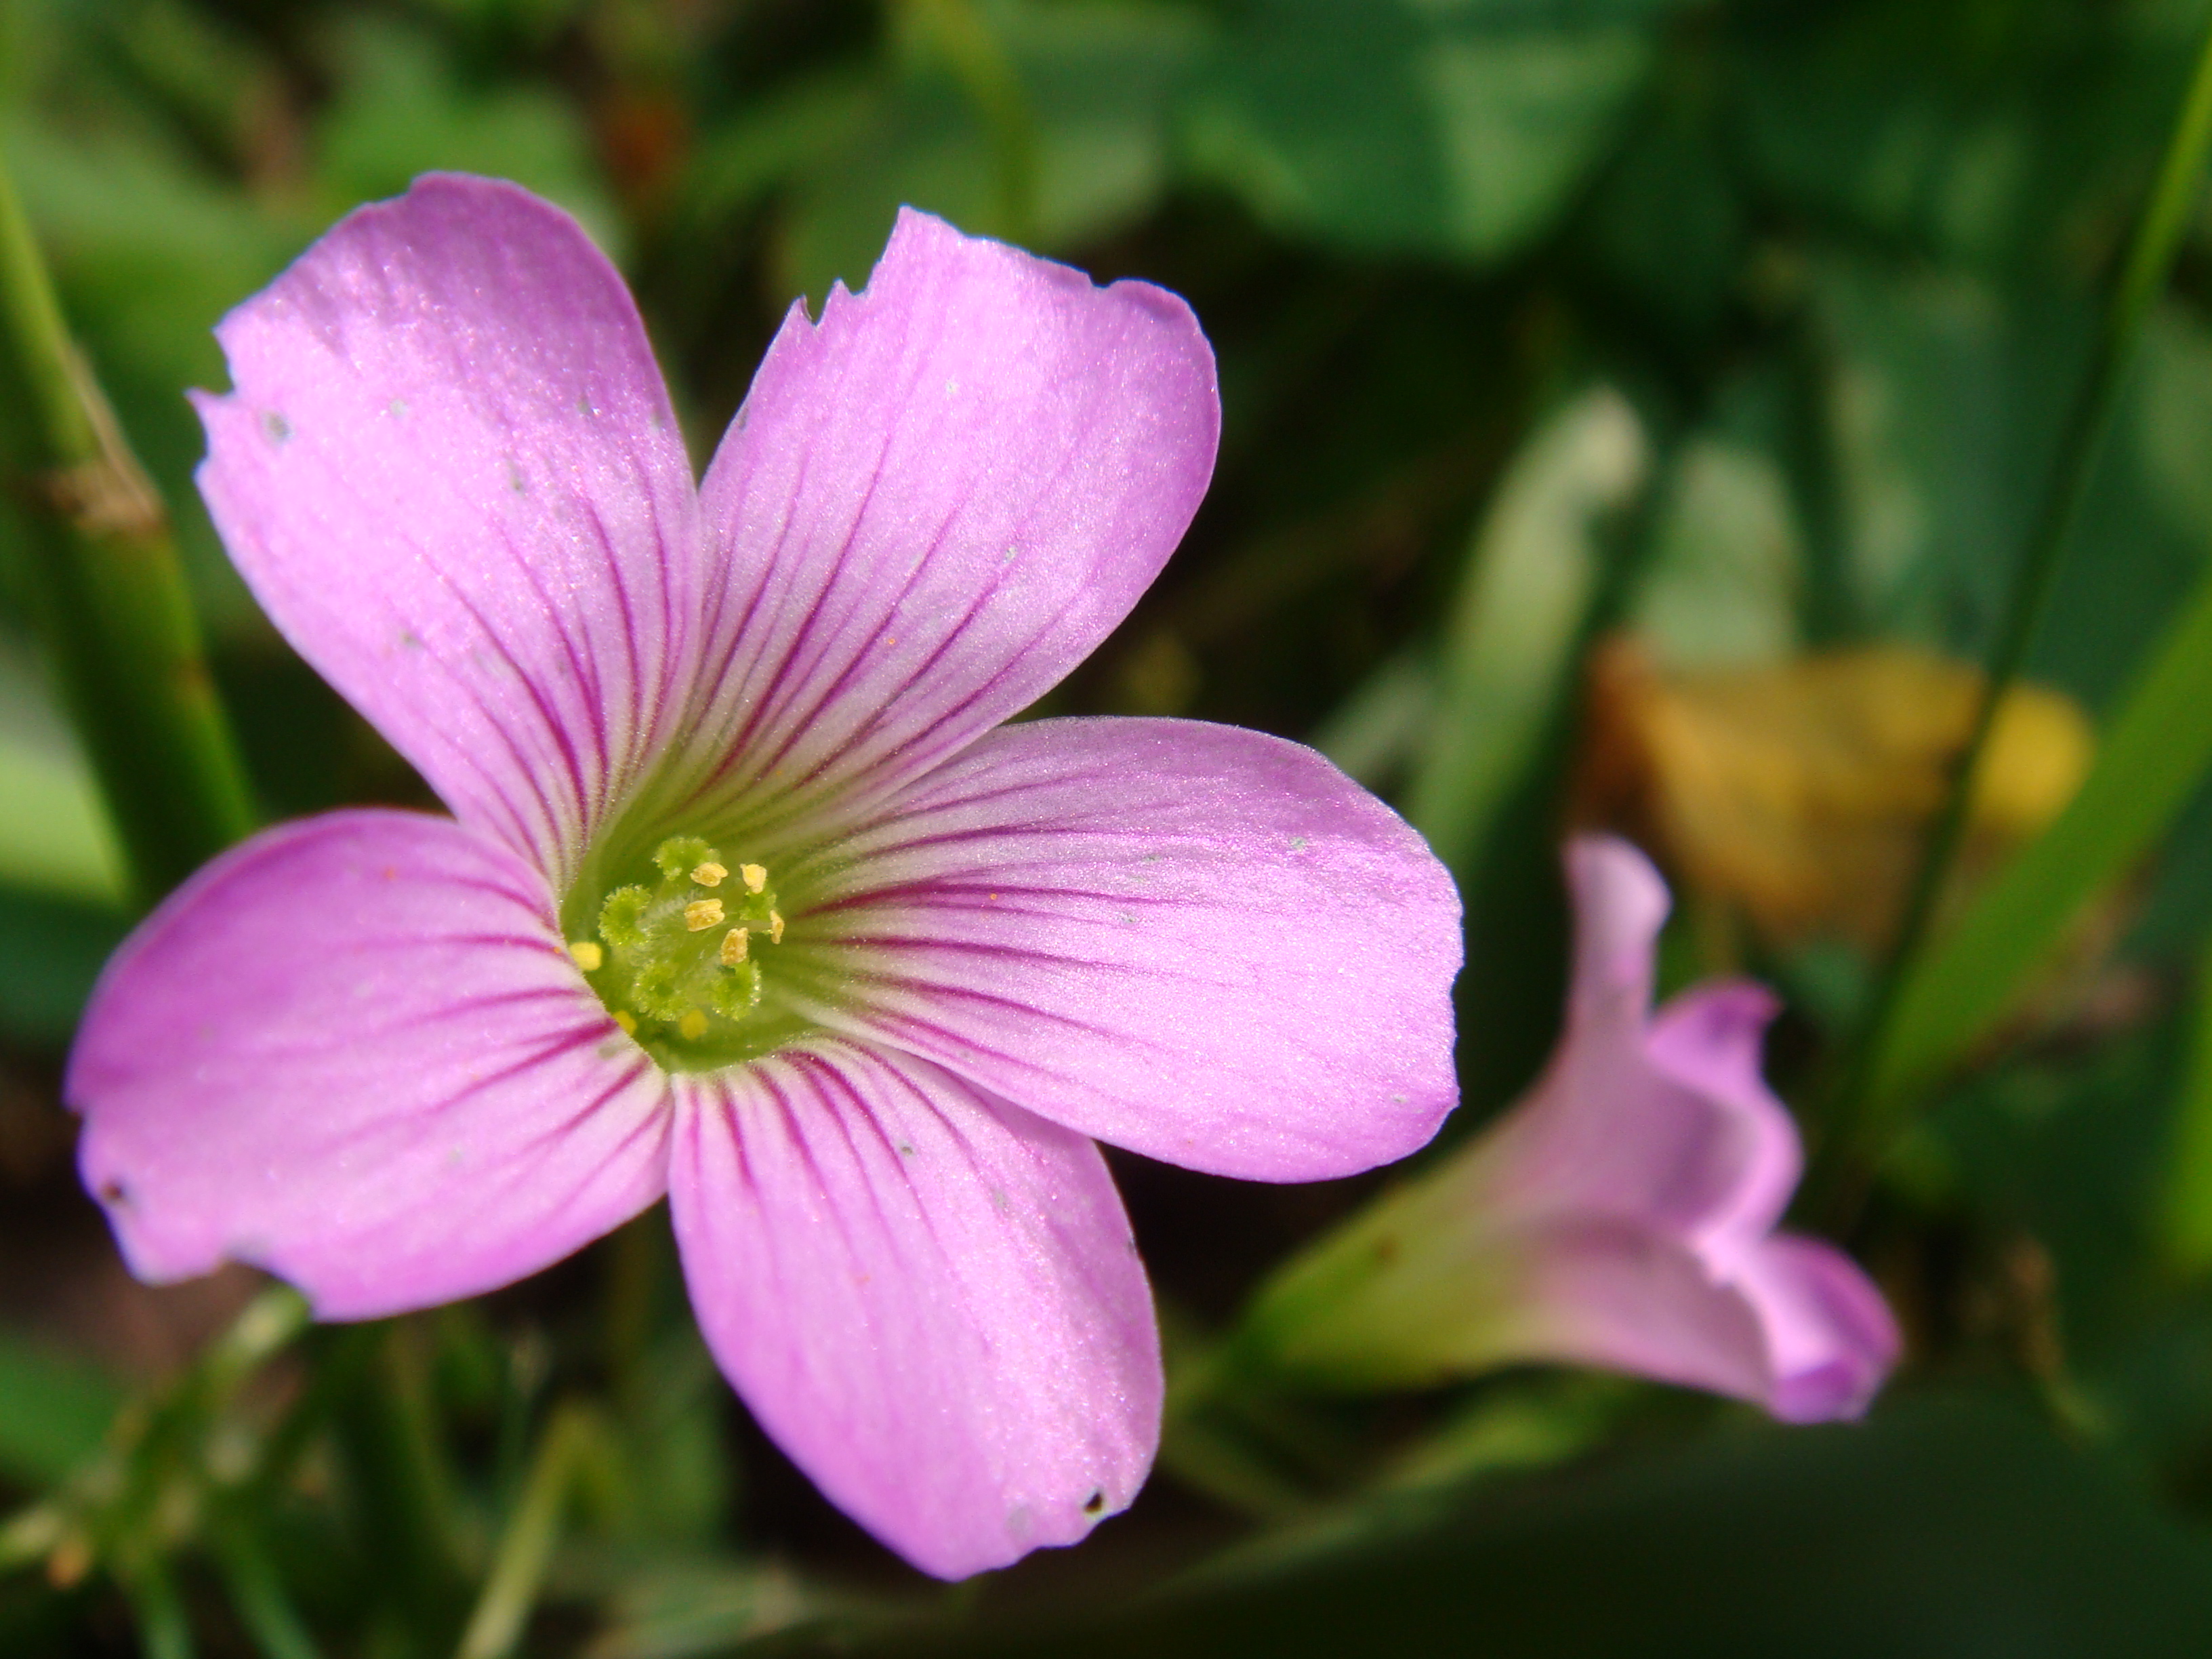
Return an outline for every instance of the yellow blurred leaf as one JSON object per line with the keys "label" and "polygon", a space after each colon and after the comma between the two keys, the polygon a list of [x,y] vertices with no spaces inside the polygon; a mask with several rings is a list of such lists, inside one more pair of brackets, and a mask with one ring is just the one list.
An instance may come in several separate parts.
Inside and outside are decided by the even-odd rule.
{"label": "yellow blurred leaf", "polygon": [[[1892,935],[1929,823],[1967,738],[1983,683],[1979,670],[1907,645],[1881,645],[1804,656],[1774,665],[1679,673],[1659,669],[1632,639],[1608,640],[1592,655],[1589,712],[1574,809],[1578,823],[1622,830],[1646,842],[1697,892],[1738,910],[1772,944],[1833,936],[1876,948]],[[2069,698],[2045,688],[2017,686],[2004,698],[1972,805],[1958,881],[1966,885],[2058,814],[2087,774],[2095,744],[2087,719]]]}

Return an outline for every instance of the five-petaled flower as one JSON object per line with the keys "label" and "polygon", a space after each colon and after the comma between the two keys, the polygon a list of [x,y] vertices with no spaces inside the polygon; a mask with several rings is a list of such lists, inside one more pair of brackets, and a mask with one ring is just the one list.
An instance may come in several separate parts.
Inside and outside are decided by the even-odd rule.
{"label": "five-petaled flower", "polygon": [[1139,718],[1005,721],[1056,683],[1121,620],[1182,537],[1209,478],[1219,422],[1211,349],[1180,300],[1139,282],[1111,285],[907,214],[863,294],[833,292],[817,324],[795,306],[699,487],[629,294],[570,220],[514,186],[447,175],[349,217],[220,328],[236,390],[199,400],[210,441],[200,486],[243,576],[293,644],[421,770],[453,815],[351,810],[276,828],[215,862],[160,908],[112,963],[84,1023],[65,1087],[86,1121],[80,1161],[137,1273],[166,1280],[243,1260],[291,1279],[331,1319],[372,1317],[488,1290],[555,1261],[667,1194],[690,1296],[716,1359],[766,1428],[836,1502],[922,1568],[957,1577],[1076,1537],[1133,1496],[1156,1446],[1162,1382],[1146,1281],[1095,1138],[1201,1170],[1278,1181],[1347,1174],[1419,1147],[1453,1103],[1449,987],[1460,957],[1455,893],[1406,825],[1309,750],[1246,730]]}
{"label": "five-petaled flower", "polygon": [[1525,1097],[1462,1151],[1383,1200],[1286,1267],[1260,1296],[1249,1339],[1274,1364],[1323,1381],[1369,1385],[1425,1384],[1517,1362],[1563,1361],[1607,1367],[1747,1398],[1787,1421],[1858,1416],[1897,1361],[1900,1336],[1880,1292],[1850,1258],[1827,1243],[1774,1230],[1801,1174],[1801,1147],[1792,1118],[1761,1077],[1761,1040],[1776,1004],[1760,986],[1733,979],[1700,983],[1651,1012],[1654,949],[1668,908],[1668,890],[1647,858],[1624,841],[1591,836],[1570,843],[1566,861],[1577,927],[1565,1033],[1544,1074]]}

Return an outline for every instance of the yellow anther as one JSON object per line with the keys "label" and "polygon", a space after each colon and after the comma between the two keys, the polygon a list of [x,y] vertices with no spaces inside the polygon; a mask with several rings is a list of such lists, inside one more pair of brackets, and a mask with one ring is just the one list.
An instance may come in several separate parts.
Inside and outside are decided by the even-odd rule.
{"label": "yellow anther", "polygon": [[568,943],[567,948],[576,965],[583,971],[588,973],[599,970],[604,965],[604,952],[601,945],[596,942],[586,940]]}
{"label": "yellow anther", "polygon": [[690,878],[696,884],[708,887],[718,886],[729,872],[725,866],[711,860],[699,864],[690,871]]}
{"label": "yellow anther", "polygon": [[720,899],[708,898],[692,902],[684,907],[684,915],[686,928],[692,932],[702,931],[724,921],[724,908]]}
{"label": "yellow anther", "polygon": [[780,945],[785,930],[785,921],[777,911],[771,910],[769,916],[771,943]]}
{"label": "yellow anther", "polygon": [[748,892],[754,894],[762,893],[765,889],[768,873],[765,866],[757,864],[743,864],[738,870]]}
{"label": "yellow anther", "polygon": [[724,935],[719,951],[719,959],[723,965],[734,966],[746,960],[749,945],[749,930],[743,927],[735,927]]}
{"label": "yellow anther", "polygon": [[697,1041],[704,1036],[708,1029],[708,1018],[703,1011],[695,1008],[684,1014],[678,1023],[678,1028],[680,1035],[688,1041]]}
{"label": "yellow anther", "polygon": [[613,1018],[617,1024],[628,1034],[635,1035],[637,1025],[636,1017],[629,1012],[617,1010],[613,1014]]}

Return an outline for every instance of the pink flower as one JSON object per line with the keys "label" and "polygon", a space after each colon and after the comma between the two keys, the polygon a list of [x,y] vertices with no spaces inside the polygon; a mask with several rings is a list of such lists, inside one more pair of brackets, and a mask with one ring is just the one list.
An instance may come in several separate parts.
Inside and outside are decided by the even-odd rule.
{"label": "pink flower", "polygon": [[1879,1291],[1846,1255],[1823,1242],[1773,1230],[1797,1183],[1802,1158],[1795,1125],[1760,1076],[1760,1039],[1776,1006],[1765,989],[1745,981],[1709,981],[1650,1012],[1655,944],[1669,905],[1664,884],[1643,854],[1624,842],[1590,836],[1571,842],[1565,859],[1577,926],[1565,1036],[1532,1091],[1463,1152],[1385,1200],[1286,1268],[1262,1296],[1252,1322],[1255,1341],[1279,1364],[1342,1382],[1424,1383],[1522,1361],[1561,1361],[1606,1367],[1742,1397],[1791,1422],[1858,1416],[1898,1359],[1900,1337]]}
{"label": "pink flower", "polygon": [[1182,535],[1209,478],[1219,421],[1211,349],[1178,298],[1139,282],[1109,286],[908,212],[863,295],[834,292],[817,325],[795,306],[699,489],[635,312],[620,280],[566,216],[509,185],[435,176],[346,220],[219,330],[237,390],[198,401],[211,441],[200,484],[240,571],[289,640],[416,765],[454,817],[354,810],[276,828],[211,864],[148,921],[111,964],[84,1023],[66,1089],[86,1121],[81,1162],[137,1273],[165,1281],[243,1260],[291,1279],[325,1318],[368,1318],[489,1290],[546,1266],[668,1194],[690,1294],[714,1354],[763,1424],[838,1504],[923,1569],[955,1577],[1076,1538],[1133,1498],[1156,1447],[1162,1380],[1146,1281],[1095,1138],[1200,1170],[1269,1181],[1339,1176],[1421,1146],[1454,1102],[1448,988],[1459,961],[1456,896],[1413,833],[1311,751],[1264,735],[1188,721],[1074,719],[1000,726],[1066,674],[1126,615]]}

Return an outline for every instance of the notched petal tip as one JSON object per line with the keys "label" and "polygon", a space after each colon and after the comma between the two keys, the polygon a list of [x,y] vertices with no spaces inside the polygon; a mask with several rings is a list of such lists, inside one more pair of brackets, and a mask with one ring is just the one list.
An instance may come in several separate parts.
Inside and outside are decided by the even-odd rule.
{"label": "notched petal tip", "polygon": [[763,787],[819,793],[891,790],[951,757],[1061,680],[1124,618],[1181,540],[1210,479],[1220,429],[1213,353],[1186,305],[1138,283],[1097,288],[1083,273],[910,213],[857,295],[833,289],[817,324],[793,308],[707,473],[702,501],[724,592],[711,617],[702,704],[690,711],[698,763],[719,799]]}
{"label": "notched petal tip", "polygon": [[1000,262],[1022,276],[1044,280],[1067,289],[1086,293],[1124,289],[1147,290],[1169,301],[1177,314],[1196,319],[1185,301],[1171,293],[1140,281],[1124,280],[1101,284],[1079,268],[1036,255],[1012,243],[966,233],[940,216],[909,205],[899,208],[890,237],[875,264],[863,295],[876,288],[878,278],[886,273],[896,273],[910,264]]}
{"label": "notched petal tip", "polygon": [[[1040,285],[1060,292],[1061,304],[1122,307],[1145,314],[1157,325],[1152,349],[1176,358],[1176,376],[1186,380],[1185,399],[1200,414],[1206,435],[1200,485],[1210,477],[1219,434],[1218,367],[1211,345],[1193,309],[1177,293],[1139,278],[1125,277],[1102,284],[1079,268],[1039,256],[1012,244],[967,234],[935,215],[905,205],[899,211],[890,238],[860,293],[843,295],[847,302],[866,304],[878,298],[896,304],[896,295],[916,283],[947,279],[988,282],[1002,289],[1009,307],[1021,304],[1024,289]],[[1148,377],[1157,383],[1168,378],[1158,364],[1148,366]],[[831,304],[843,290],[840,284],[832,289]],[[1111,364],[1100,363],[1100,372],[1111,372]]]}

